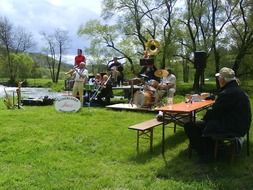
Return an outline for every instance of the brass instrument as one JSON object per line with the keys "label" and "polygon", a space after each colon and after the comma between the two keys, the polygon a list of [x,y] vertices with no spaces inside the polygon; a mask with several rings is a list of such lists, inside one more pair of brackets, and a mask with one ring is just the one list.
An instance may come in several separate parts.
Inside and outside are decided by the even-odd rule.
{"label": "brass instrument", "polygon": [[146,51],[147,51],[149,55],[154,56],[158,54],[160,46],[160,44],[157,40],[153,39],[148,40],[145,44]]}
{"label": "brass instrument", "polygon": [[99,93],[102,89],[107,83],[110,79],[112,75],[110,74],[107,80],[102,83],[101,82],[101,86],[100,84],[99,86],[96,90],[92,96],[91,98],[90,96],[89,102],[90,102],[97,97]]}

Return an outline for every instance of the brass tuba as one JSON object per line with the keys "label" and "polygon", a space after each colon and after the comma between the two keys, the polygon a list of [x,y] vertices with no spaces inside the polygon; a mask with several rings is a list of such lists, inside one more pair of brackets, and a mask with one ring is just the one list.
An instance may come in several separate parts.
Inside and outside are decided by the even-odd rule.
{"label": "brass tuba", "polygon": [[148,40],[145,44],[146,51],[147,51],[149,55],[154,56],[158,54],[160,46],[160,44],[157,40],[153,39]]}

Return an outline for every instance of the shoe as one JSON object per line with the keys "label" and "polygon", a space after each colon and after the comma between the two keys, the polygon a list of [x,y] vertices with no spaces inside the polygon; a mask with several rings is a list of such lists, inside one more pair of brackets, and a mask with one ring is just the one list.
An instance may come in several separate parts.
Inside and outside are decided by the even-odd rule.
{"label": "shoe", "polygon": [[157,121],[161,121],[159,122],[163,121],[163,115],[159,114],[157,114],[156,117]]}

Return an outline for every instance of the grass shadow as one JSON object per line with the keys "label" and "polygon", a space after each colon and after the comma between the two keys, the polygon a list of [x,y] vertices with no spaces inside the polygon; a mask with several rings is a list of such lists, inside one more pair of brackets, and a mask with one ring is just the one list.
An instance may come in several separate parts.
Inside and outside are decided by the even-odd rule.
{"label": "grass shadow", "polygon": [[[149,148],[149,141],[145,141],[145,143],[143,139],[140,139],[140,149],[139,153],[137,153],[129,158],[130,161],[135,161],[135,162],[143,164],[153,158],[158,156],[162,155],[162,125],[161,127],[157,127],[154,131],[154,140],[155,144],[153,146],[153,151],[151,152]],[[178,129],[176,133],[174,133],[171,127],[166,126],[165,131],[165,137],[166,135],[165,141],[165,153],[167,150],[172,150],[177,148],[179,146],[186,140],[186,136],[183,130],[181,128],[180,130]],[[146,149],[143,151],[144,147]],[[157,135],[160,134],[159,136]]]}
{"label": "grass shadow", "polygon": [[[167,156],[168,152],[164,157],[165,161],[165,166],[157,170],[156,177],[161,180],[169,180],[171,179],[179,181],[190,186],[195,184],[200,185],[203,183],[211,189],[219,189],[223,190],[228,189],[252,189],[253,182],[251,180],[253,176],[250,157],[247,156],[246,151],[246,143],[243,148],[241,153],[230,163],[230,156],[229,152],[222,152],[216,161],[212,160],[208,162],[204,163],[199,161],[198,155],[194,151],[191,158],[188,157],[187,147],[178,152],[178,154],[172,157]],[[196,186],[196,189],[203,189],[200,187]],[[250,148],[251,153],[253,148]]]}

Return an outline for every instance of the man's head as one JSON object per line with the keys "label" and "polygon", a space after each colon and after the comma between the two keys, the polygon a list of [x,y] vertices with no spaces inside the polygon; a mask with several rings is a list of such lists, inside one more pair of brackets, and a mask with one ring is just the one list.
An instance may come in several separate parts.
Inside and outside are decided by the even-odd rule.
{"label": "man's head", "polygon": [[104,74],[106,75],[103,75],[102,79],[103,77],[103,81],[106,81],[108,79],[108,75]]}
{"label": "man's head", "polygon": [[82,54],[82,50],[81,49],[77,49],[77,54],[80,55]]}
{"label": "man's head", "polygon": [[221,87],[222,87],[229,82],[233,80],[236,80],[235,73],[232,69],[226,67],[222,67],[224,68],[220,69],[219,73],[216,73],[215,76],[218,77],[219,83]]}
{"label": "man's head", "polygon": [[84,68],[86,64],[84,63],[86,62],[81,62],[79,66],[79,68]]}

